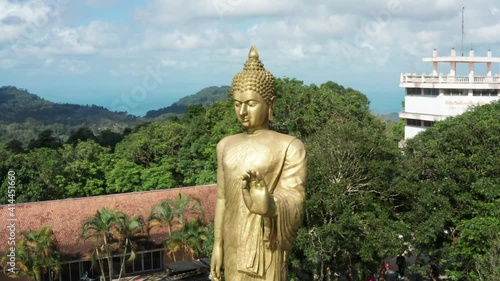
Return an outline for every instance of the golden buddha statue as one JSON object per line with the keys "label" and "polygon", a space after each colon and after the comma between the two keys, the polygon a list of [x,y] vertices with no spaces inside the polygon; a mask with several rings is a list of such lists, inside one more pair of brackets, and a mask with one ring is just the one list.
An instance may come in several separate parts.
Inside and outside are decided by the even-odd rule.
{"label": "golden buddha statue", "polygon": [[252,46],[243,70],[234,77],[231,90],[235,111],[239,121],[246,130],[242,133],[229,136],[221,140],[217,146],[218,169],[217,174],[217,199],[215,215],[215,235],[211,264],[211,274],[214,280],[221,280],[221,268],[224,263],[224,273],[226,281],[247,281],[254,280],[283,281],[287,280],[287,262],[296,232],[303,220],[303,206],[305,198],[306,170],[306,154],[303,144],[299,139],[270,130],[269,123],[272,119],[275,100],[275,86],[273,74],[265,70],[259,58],[257,49]]}

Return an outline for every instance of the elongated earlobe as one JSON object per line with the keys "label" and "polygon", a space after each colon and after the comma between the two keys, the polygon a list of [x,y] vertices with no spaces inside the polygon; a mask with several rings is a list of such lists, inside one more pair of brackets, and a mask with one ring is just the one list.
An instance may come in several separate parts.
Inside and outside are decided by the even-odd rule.
{"label": "elongated earlobe", "polygon": [[268,115],[268,120],[271,121],[273,120],[273,110],[275,105],[276,97],[274,96],[272,96],[269,104]]}

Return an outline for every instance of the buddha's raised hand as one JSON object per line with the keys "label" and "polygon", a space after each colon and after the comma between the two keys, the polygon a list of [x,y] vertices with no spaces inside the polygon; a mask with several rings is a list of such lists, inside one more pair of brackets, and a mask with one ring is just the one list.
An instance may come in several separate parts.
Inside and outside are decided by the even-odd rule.
{"label": "buddha's raised hand", "polygon": [[253,170],[248,170],[241,178],[242,182],[241,186],[242,190],[243,199],[249,211],[253,213],[265,216],[273,216],[275,211],[275,206],[274,201],[271,195],[268,190],[266,183],[262,176],[257,172]]}

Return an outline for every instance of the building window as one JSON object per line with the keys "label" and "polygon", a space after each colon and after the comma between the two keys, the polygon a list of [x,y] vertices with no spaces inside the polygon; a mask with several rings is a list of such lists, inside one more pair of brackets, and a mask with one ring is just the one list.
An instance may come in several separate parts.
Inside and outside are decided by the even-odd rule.
{"label": "building window", "polygon": [[61,265],[61,271],[59,277],[59,281],[79,281],[81,277],[83,277],[87,272],[87,277],[91,277],[100,275],[97,267],[92,267],[91,261],[78,261],[74,262],[66,263]]}
{"label": "building window", "polygon": [[424,93],[422,94],[426,95],[437,96],[439,95],[439,90],[437,89],[426,89],[428,88],[424,89]]}
{"label": "building window", "polygon": [[468,94],[468,90],[466,89],[444,89],[443,91],[444,95],[461,96],[467,96]]}
{"label": "building window", "polygon": [[481,89],[483,90],[479,89],[477,90],[473,90],[473,95],[476,96],[497,96],[498,94],[497,90]]}
{"label": "building window", "polygon": [[415,119],[406,119],[406,125],[409,126],[416,126],[420,127],[421,125],[421,120]]}
{"label": "building window", "polygon": [[[126,261],[125,266],[125,273],[128,274],[158,270],[162,268],[162,263],[163,263],[162,259],[161,250],[154,250],[152,251],[148,251],[137,253],[136,257],[133,261]],[[127,259],[128,260],[128,256]]]}
{"label": "building window", "polygon": [[434,124],[434,122],[432,121],[423,121],[423,126],[426,127],[432,127]]}
{"label": "building window", "polygon": [[[127,254],[125,262],[124,273],[126,275],[136,274],[137,273],[153,271],[162,269],[163,261],[162,249],[157,249],[153,250],[138,252],[135,259],[129,262],[130,254]],[[91,261],[75,261],[62,264],[61,273],[59,277],[59,281],[79,281],[81,277],[87,273],[91,276],[96,276],[100,275],[99,265],[92,266]],[[113,275],[118,278],[123,258],[121,255],[115,255],[112,260]],[[101,260],[106,276],[108,266],[106,258]]]}
{"label": "building window", "polygon": [[422,89],[420,88],[406,88],[406,94],[409,95],[421,95],[422,93]]}

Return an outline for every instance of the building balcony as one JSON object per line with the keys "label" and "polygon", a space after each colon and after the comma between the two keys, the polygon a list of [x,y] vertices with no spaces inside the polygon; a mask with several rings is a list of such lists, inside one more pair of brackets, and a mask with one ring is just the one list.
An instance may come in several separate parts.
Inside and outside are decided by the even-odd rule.
{"label": "building balcony", "polygon": [[476,76],[458,75],[454,76],[450,75],[426,75],[424,74],[420,75],[409,73],[402,73],[400,80],[401,87],[404,87],[404,84],[454,84],[458,85],[469,84],[490,84],[496,86],[500,86],[500,73],[493,76]]}

